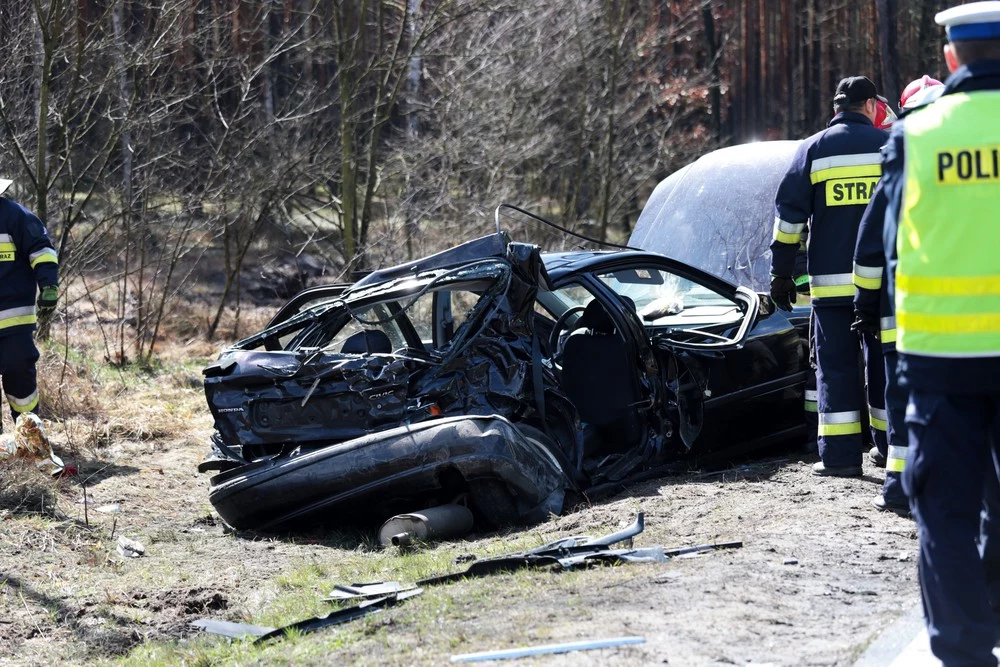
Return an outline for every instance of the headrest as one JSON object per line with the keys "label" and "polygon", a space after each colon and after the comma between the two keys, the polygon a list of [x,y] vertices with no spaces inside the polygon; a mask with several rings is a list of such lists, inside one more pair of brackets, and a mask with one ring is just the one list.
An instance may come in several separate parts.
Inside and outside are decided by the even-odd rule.
{"label": "headrest", "polygon": [[346,339],[341,349],[341,353],[350,354],[381,353],[388,353],[392,352],[392,345],[390,340],[386,334],[379,330],[366,330],[355,333]]}
{"label": "headrest", "polygon": [[577,323],[577,328],[588,328],[600,333],[611,334],[614,330],[614,323],[604,307],[597,299],[593,299],[587,305],[583,313]]}

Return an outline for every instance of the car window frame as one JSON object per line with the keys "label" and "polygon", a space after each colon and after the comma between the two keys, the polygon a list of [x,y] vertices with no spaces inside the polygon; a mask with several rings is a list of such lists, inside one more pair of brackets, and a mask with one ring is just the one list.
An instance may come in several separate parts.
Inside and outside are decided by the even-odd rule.
{"label": "car window frame", "polygon": [[737,285],[665,256],[649,253],[628,252],[619,256],[611,255],[605,257],[605,261],[591,262],[579,270],[562,277],[554,287],[559,289],[574,281],[579,282],[579,275],[586,274],[588,283],[592,283],[591,291],[596,293],[597,289],[609,296],[613,296],[618,309],[622,313],[611,313],[614,319],[620,319],[627,308],[619,294],[609,285],[600,279],[598,275],[629,269],[650,269],[668,272],[703,286],[745,306],[746,310],[732,340],[707,343],[671,340],[665,335],[667,327],[648,326],[634,311],[629,319],[634,319],[641,327],[649,344],[665,345],[672,348],[695,351],[715,352],[742,348],[760,312],[760,296],[750,288]]}

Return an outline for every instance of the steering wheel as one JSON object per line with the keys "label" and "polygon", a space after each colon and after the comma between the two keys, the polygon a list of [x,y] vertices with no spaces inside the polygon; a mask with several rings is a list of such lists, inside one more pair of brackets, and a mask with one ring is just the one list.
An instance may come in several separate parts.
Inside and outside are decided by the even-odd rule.
{"label": "steering wheel", "polygon": [[557,348],[559,335],[569,319],[575,314],[581,313],[585,310],[586,306],[573,306],[562,313],[556,321],[550,333],[548,343],[548,347],[551,357],[555,357]]}

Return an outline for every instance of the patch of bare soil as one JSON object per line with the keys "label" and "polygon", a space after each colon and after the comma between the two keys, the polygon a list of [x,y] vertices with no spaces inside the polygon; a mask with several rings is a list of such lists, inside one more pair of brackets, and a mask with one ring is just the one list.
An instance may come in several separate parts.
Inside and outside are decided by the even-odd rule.
{"label": "patch of bare soil", "polygon": [[[660,564],[626,565],[566,573],[537,572],[470,580],[431,589],[424,596],[365,622],[364,631],[323,657],[347,664],[442,664],[454,653],[628,635],[643,635],[646,644],[549,658],[544,664],[801,665],[849,665],[882,628],[917,603],[915,527],[910,520],[876,510],[868,503],[881,486],[882,472],[867,466],[863,479],[824,479],[811,476],[808,461],[793,457],[753,462],[723,473],[669,477],[639,484],[615,498],[527,530],[542,540],[583,533],[600,534],[632,521],[637,508],[646,513],[646,529],[635,545],[681,546],[742,539],[745,547]],[[118,442],[104,463],[81,467],[89,476],[85,517],[82,488],[78,483],[60,487],[60,512],[48,518],[5,510],[0,521],[0,664],[77,663],[123,655],[141,643],[191,637],[190,621],[206,616],[230,620],[250,620],[281,593],[274,579],[312,562],[329,574],[329,584],[351,582],[340,564],[359,553],[348,543],[341,548],[322,538],[233,536],[213,516],[207,498],[208,478],[194,472],[209,433],[208,417],[200,417],[183,438],[166,442]],[[436,547],[449,555],[501,553],[509,536],[487,536]],[[125,560],[114,552],[118,534],[143,542],[146,556]],[[319,642],[347,629],[331,629],[298,641]],[[264,653],[261,662],[279,658],[281,653]]]}

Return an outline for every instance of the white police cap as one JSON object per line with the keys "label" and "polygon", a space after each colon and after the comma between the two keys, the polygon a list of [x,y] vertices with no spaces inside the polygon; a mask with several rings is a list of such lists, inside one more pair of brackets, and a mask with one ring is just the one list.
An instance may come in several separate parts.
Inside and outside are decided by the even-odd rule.
{"label": "white police cap", "polygon": [[13,182],[12,180],[4,179],[0,178],[0,196],[11,186]]}
{"label": "white police cap", "polygon": [[936,23],[946,27],[949,41],[960,41],[1000,39],[1000,1],[987,1],[975,2],[951,8],[938,13],[935,17]]}

